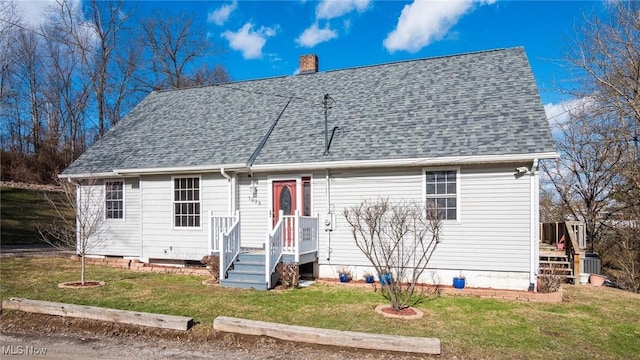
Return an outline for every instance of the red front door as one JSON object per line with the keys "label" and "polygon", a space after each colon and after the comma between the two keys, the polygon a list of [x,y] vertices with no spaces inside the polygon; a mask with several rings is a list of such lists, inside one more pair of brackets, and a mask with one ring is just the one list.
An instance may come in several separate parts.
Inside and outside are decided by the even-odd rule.
{"label": "red front door", "polygon": [[273,214],[273,226],[279,221],[279,213],[282,209],[284,215],[294,215],[297,208],[296,193],[296,181],[273,181],[273,209],[272,207]]}

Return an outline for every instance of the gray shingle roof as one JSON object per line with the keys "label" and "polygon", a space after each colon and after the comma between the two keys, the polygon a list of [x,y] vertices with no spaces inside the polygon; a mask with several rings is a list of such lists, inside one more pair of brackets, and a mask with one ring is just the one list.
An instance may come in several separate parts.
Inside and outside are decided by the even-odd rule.
{"label": "gray shingle roof", "polygon": [[[151,93],[128,115],[68,168],[63,174],[107,172],[117,169],[140,169],[235,164],[246,163],[276,119],[277,124],[255,160],[255,165],[355,160],[409,159],[430,157],[522,154],[555,152],[554,144],[534,79],[523,48],[512,48],[301,75],[241,82],[224,85]],[[321,103],[326,93],[336,102],[328,111],[329,130],[338,125],[329,156],[324,156],[324,108]]]}

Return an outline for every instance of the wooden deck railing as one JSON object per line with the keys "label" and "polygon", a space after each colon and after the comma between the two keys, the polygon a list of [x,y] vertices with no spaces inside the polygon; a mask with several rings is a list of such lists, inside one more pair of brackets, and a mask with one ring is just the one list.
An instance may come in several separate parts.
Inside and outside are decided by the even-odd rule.
{"label": "wooden deck railing", "polygon": [[556,246],[560,250],[564,250],[573,268],[576,278],[583,270],[582,259],[584,258],[586,247],[586,243],[585,226],[583,222],[577,221],[564,221],[566,222],[548,223],[540,223],[540,241],[543,243]]}
{"label": "wooden deck railing", "polygon": [[578,239],[570,224],[569,225],[566,221],[565,224],[569,240],[566,242],[565,251],[569,261],[572,265],[573,269],[573,274],[577,280],[583,271],[581,264],[581,257],[584,257],[584,250],[580,248]]}

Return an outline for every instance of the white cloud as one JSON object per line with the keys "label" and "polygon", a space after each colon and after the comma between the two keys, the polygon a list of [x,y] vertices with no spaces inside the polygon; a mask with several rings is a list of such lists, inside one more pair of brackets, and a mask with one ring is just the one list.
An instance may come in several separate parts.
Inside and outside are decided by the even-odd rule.
{"label": "white cloud", "polygon": [[[23,17],[25,24],[33,28],[38,27],[46,22],[49,9],[59,7],[57,0],[29,0],[27,1],[16,1],[15,3],[19,12]],[[69,4],[74,13],[81,14],[80,0],[70,0]]]}
{"label": "white cloud", "polygon": [[452,26],[456,24],[463,15],[472,10],[475,4],[492,4],[496,0],[460,0],[440,1],[414,0],[413,4],[405,5],[398,20],[397,26],[387,37],[383,43],[385,47],[389,52],[393,52],[401,50],[412,52],[417,52],[434,41],[440,40],[445,36]]}
{"label": "white cloud", "polygon": [[544,105],[546,115],[549,122],[552,128],[555,128],[559,125],[567,123],[569,120],[569,114],[568,109],[575,100],[568,101],[559,103],[549,103]]}
{"label": "white cloud", "polygon": [[328,25],[321,29],[316,22],[311,27],[307,28],[295,41],[300,45],[306,47],[313,47],[320,43],[325,42],[337,37],[338,35],[335,30],[330,29]]}
{"label": "white cloud", "polygon": [[316,19],[331,19],[340,17],[354,10],[361,12],[365,11],[369,6],[371,0],[322,0],[316,8]]}
{"label": "white cloud", "polygon": [[586,97],[586,98],[573,99],[554,104],[555,103],[549,103],[544,105],[547,118],[551,127],[554,128],[561,128],[570,121],[570,113],[577,114],[588,109],[593,103],[590,98]]}
{"label": "white cloud", "polygon": [[[337,31],[333,30],[327,22],[324,28],[320,28],[318,24],[318,20],[329,20],[341,17],[346,15],[353,11],[362,12],[366,11],[369,7],[371,0],[321,0],[316,7],[316,17],[315,22],[302,33],[295,41],[300,45],[306,47],[313,47],[318,44],[338,37]],[[351,23],[350,19],[344,19],[343,24],[345,31],[349,31],[351,27]]]}
{"label": "white cloud", "polygon": [[265,44],[268,37],[276,36],[277,27],[273,28],[261,26],[258,30],[253,30],[253,23],[247,23],[236,32],[228,31],[228,30],[220,35],[228,41],[231,48],[237,51],[241,51],[244,59],[256,59],[262,57],[262,49]]}
{"label": "white cloud", "polygon": [[217,25],[222,26],[227,21],[231,14],[237,7],[237,0],[235,0],[230,4],[224,5],[208,14],[207,20],[216,24]]}

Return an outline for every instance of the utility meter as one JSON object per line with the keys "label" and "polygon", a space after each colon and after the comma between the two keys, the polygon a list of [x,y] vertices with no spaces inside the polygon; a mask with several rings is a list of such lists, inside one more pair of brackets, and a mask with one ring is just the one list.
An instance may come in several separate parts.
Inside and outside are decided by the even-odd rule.
{"label": "utility meter", "polygon": [[325,215],[323,223],[324,222],[325,231],[334,231],[335,229],[335,223],[336,217],[335,213],[331,212],[326,214]]}

